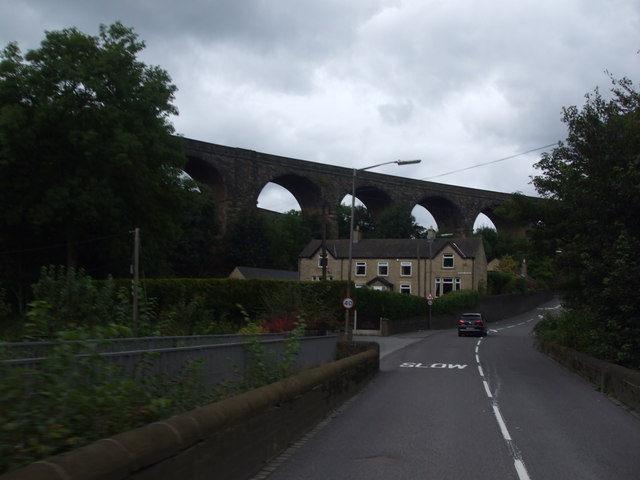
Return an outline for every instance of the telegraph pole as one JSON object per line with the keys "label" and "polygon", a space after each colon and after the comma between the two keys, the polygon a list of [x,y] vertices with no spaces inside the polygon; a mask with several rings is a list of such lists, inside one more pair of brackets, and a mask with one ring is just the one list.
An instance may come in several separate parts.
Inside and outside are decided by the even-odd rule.
{"label": "telegraph pole", "polygon": [[134,250],[132,270],[133,275],[132,294],[132,317],[134,325],[138,324],[137,323],[138,317],[138,294],[139,272],[139,261],[140,239],[140,230],[137,226],[131,233],[134,233]]}

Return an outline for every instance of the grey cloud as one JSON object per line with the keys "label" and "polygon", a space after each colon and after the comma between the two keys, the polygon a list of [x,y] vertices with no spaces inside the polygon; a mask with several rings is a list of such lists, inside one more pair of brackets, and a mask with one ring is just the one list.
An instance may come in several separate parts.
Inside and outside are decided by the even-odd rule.
{"label": "grey cloud", "polygon": [[413,110],[413,104],[409,99],[398,103],[378,105],[378,110],[383,120],[390,125],[400,125],[406,123],[411,117]]}

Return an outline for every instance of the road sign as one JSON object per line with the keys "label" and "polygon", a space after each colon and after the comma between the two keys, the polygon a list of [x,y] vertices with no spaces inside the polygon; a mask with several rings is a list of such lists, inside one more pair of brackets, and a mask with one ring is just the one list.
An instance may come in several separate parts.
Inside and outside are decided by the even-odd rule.
{"label": "road sign", "polygon": [[345,297],[342,301],[342,307],[348,310],[353,308],[354,304],[354,302],[352,298],[350,297]]}
{"label": "road sign", "polygon": [[433,301],[434,299],[434,298],[430,292],[427,297],[427,300],[429,300]]}

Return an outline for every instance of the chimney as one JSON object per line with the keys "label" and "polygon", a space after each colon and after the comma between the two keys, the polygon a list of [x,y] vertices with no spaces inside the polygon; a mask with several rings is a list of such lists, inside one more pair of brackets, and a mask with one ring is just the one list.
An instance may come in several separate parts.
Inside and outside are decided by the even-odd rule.
{"label": "chimney", "polygon": [[356,227],[353,232],[353,243],[358,243],[362,238],[362,234],[358,227]]}

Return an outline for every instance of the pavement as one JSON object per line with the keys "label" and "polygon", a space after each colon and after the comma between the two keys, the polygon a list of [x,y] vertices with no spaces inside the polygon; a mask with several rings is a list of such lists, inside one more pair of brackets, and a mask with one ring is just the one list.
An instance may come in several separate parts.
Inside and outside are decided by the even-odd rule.
{"label": "pavement", "polygon": [[418,330],[420,331],[407,332],[386,337],[374,335],[353,335],[353,340],[357,341],[372,342],[377,342],[380,346],[380,359],[395,351],[418,341],[424,338],[440,332],[440,330]]}

